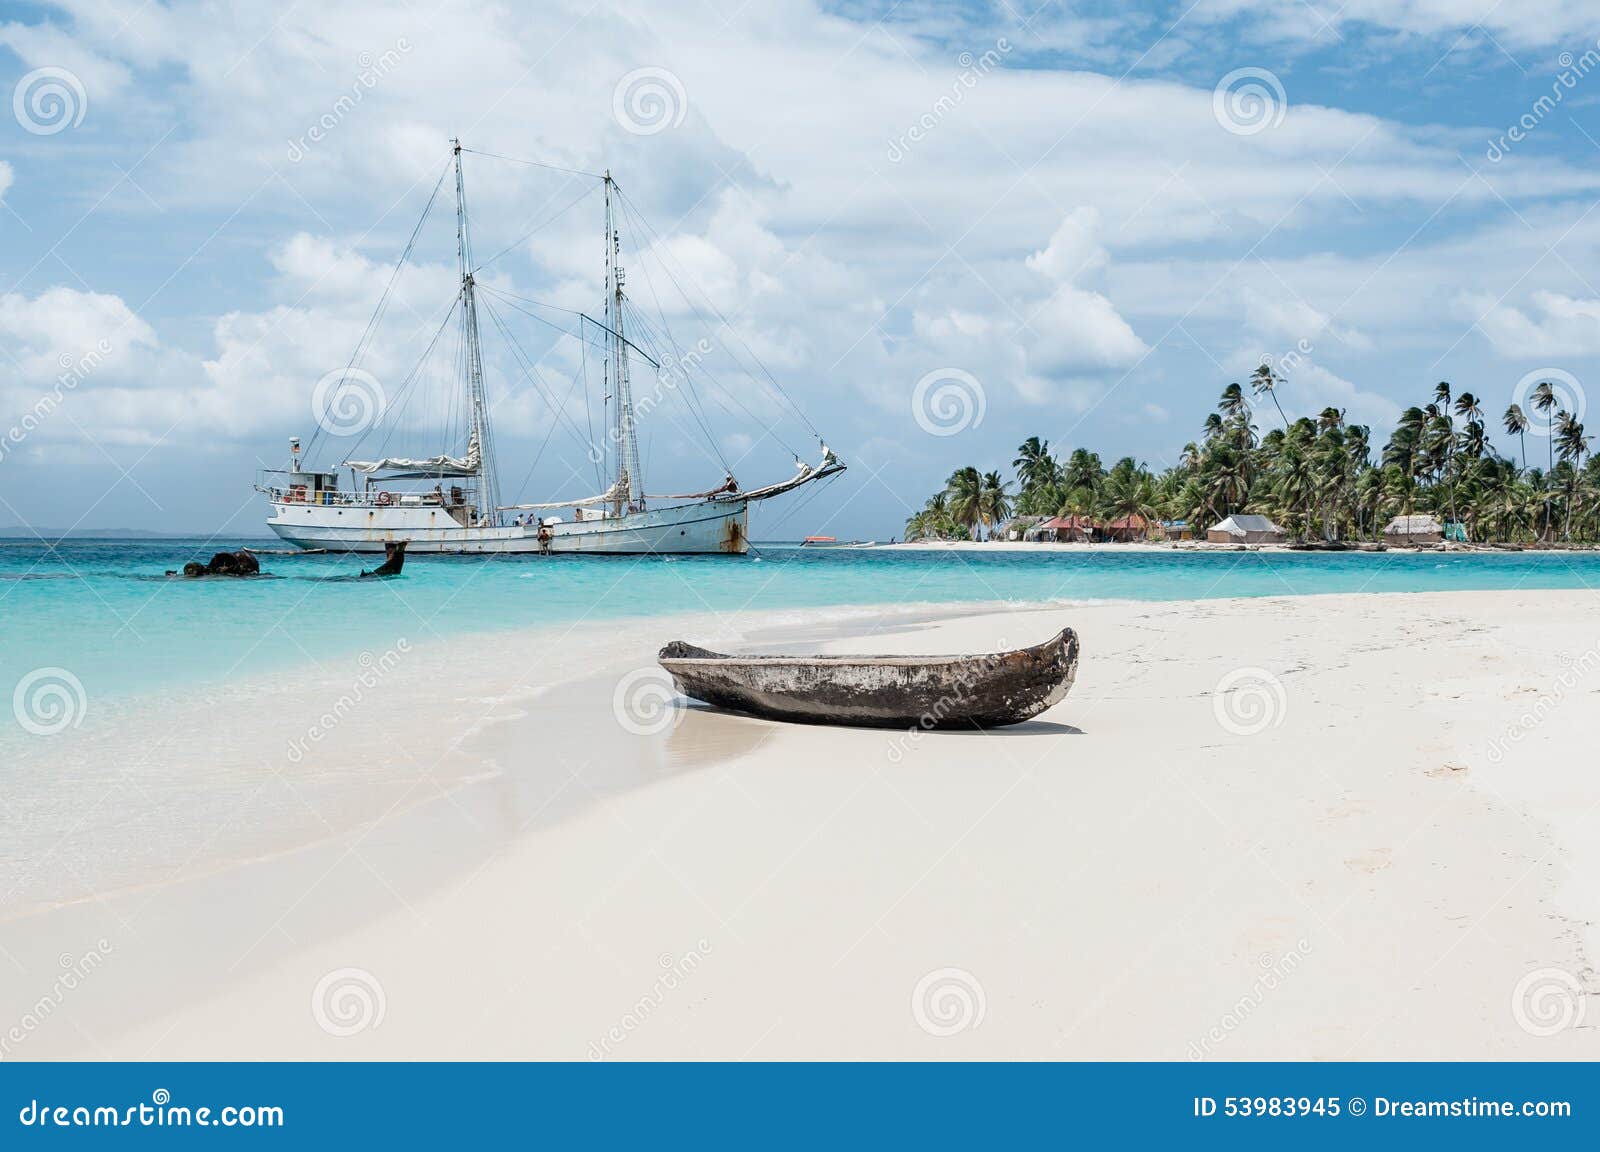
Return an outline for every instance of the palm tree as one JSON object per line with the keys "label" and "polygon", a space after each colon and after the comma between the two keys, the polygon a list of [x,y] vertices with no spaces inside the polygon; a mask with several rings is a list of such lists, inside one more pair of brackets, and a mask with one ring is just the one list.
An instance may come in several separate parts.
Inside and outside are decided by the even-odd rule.
{"label": "palm tree", "polygon": [[1522,469],[1526,471],[1526,459],[1525,434],[1529,425],[1529,421],[1518,404],[1512,402],[1506,410],[1503,419],[1504,426],[1508,434],[1516,435],[1521,445]]}
{"label": "palm tree", "polygon": [[969,465],[955,470],[947,481],[946,489],[950,517],[954,522],[972,532],[982,523],[982,477],[976,468]]}
{"label": "palm tree", "polygon": [[1579,471],[1589,438],[1584,435],[1584,425],[1563,409],[1558,415],[1554,438],[1563,466],[1568,469],[1568,497],[1566,503],[1563,537],[1570,540],[1572,515],[1576,501],[1580,477]]}
{"label": "palm tree", "polygon": [[1012,463],[1017,472],[1023,498],[1057,484],[1060,476],[1060,466],[1049,451],[1048,442],[1037,436],[1031,436],[1017,448],[1018,456]]}
{"label": "palm tree", "polygon": [[1101,490],[1100,510],[1109,519],[1140,517],[1145,521],[1147,536],[1149,523],[1159,518],[1154,481],[1147,471],[1130,457],[1121,459],[1106,477]]}
{"label": "palm tree", "polygon": [[931,496],[923,509],[913,514],[906,522],[906,539],[942,539],[950,536],[953,525],[949,512],[947,495],[943,490]]}
{"label": "palm tree", "polygon": [[1008,482],[1003,481],[998,471],[991,471],[982,475],[979,504],[980,519],[988,530],[992,539],[999,524],[1008,519],[1011,513],[1011,505]]}
{"label": "palm tree", "polygon": [[1202,472],[1202,486],[1213,512],[1220,519],[1243,508],[1248,498],[1251,485],[1251,470],[1248,457],[1232,445],[1218,444],[1207,457]]}
{"label": "palm tree", "polygon": [[1416,482],[1423,469],[1423,435],[1429,419],[1422,408],[1410,407],[1403,412],[1394,432],[1384,448],[1382,458],[1383,466],[1395,468],[1405,480],[1402,486],[1406,499],[1404,511],[1408,516],[1412,510],[1411,496]]}
{"label": "palm tree", "polygon": [[1229,419],[1247,418],[1250,411],[1249,403],[1245,398],[1241,386],[1235,382],[1227,385],[1222,393],[1216,409]]}
{"label": "palm tree", "polygon": [[1099,454],[1080,447],[1072,452],[1065,466],[1063,480],[1070,487],[1095,487],[1105,473]]}
{"label": "palm tree", "polygon": [[1362,526],[1370,513],[1375,536],[1378,526],[1385,495],[1384,486],[1384,470],[1369,466],[1361,475],[1357,482],[1354,500],[1357,520],[1357,537],[1362,536]]}
{"label": "palm tree", "polygon": [[1252,393],[1258,396],[1265,394],[1270,396],[1286,427],[1289,422],[1276,396],[1276,388],[1284,382],[1284,378],[1276,373],[1268,363],[1262,363],[1251,376]]}
{"label": "palm tree", "polygon": [[[1535,410],[1546,415],[1558,406],[1558,400],[1551,381],[1540,381],[1535,386],[1531,395]],[[1548,474],[1554,471],[1554,437],[1550,435],[1549,429],[1554,424],[1547,419],[1546,427],[1548,466]],[[1549,515],[1549,506],[1547,502],[1544,532],[1547,536],[1550,530]]]}
{"label": "palm tree", "polygon": [[1309,540],[1311,533],[1311,506],[1317,493],[1316,477],[1310,458],[1301,440],[1291,439],[1286,442],[1280,465],[1274,478],[1273,489],[1277,512],[1292,525],[1299,524],[1296,534],[1301,540]]}

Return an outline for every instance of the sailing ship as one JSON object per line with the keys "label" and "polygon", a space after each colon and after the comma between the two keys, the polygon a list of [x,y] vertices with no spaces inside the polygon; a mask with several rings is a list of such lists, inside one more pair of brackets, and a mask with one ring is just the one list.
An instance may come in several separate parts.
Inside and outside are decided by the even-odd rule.
{"label": "sailing ship", "polygon": [[[601,181],[605,226],[604,303],[600,318],[578,312],[578,340],[599,346],[607,412],[606,443],[590,445],[588,456],[609,484],[603,492],[571,499],[502,504],[479,330],[479,305],[488,307],[503,335],[516,342],[483,297],[538,303],[480,283],[473,259],[462,162],[463,145],[452,139],[452,156],[351,360],[326,400],[334,409],[346,384],[370,379],[359,363],[447,174],[454,172],[458,290],[434,343],[454,316],[459,321],[459,386],[464,390],[465,412],[453,449],[424,457],[378,454],[370,460],[345,457],[334,467],[303,466],[299,437],[292,438],[289,468],[260,474],[255,487],[269,500],[268,526],[281,538],[302,548],[378,554],[402,541],[411,553],[639,554],[745,554],[749,549],[748,516],[750,506],[840,474],[846,467],[818,436],[820,459],[813,465],[795,455],[796,471],[789,478],[751,489],[742,489],[729,466],[721,483],[705,491],[665,496],[647,495],[641,468],[632,376],[641,361],[655,372],[658,386],[666,374],[688,375],[689,357],[663,371],[659,345],[653,356],[628,326],[636,314],[626,294],[619,217],[623,197],[609,170],[602,174],[558,170]],[[328,422],[321,420],[306,455],[320,443]],[[783,401],[791,404],[769,372],[765,375]],[[348,469],[349,488],[340,487],[341,471]],[[528,358],[518,355],[518,363],[528,372]]]}

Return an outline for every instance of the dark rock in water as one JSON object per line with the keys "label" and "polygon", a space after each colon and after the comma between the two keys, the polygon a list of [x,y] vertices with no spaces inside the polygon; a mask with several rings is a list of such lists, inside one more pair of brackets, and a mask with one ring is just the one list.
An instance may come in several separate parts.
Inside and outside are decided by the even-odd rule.
{"label": "dark rock in water", "polygon": [[249,553],[243,550],[235,552],[220,552],[215,554],[206,568],[207,575],[232,575],[236,576],[255,575],[259,573],[259,562]]}
{"label": "dark rock in water", "polygon": [[217,552],[207,565],[192,560],[184,565],[183,572],[184,577],[223,576],[245,577],[259,574],[259,561],[247,551],[234,552]]}
{"label": "dark rock in water", "polygon": [[407,541],[392,541],[385,544],[386,561],[371,572],[362,570],[361,577],[381,577],[399,575],[403,568]]}

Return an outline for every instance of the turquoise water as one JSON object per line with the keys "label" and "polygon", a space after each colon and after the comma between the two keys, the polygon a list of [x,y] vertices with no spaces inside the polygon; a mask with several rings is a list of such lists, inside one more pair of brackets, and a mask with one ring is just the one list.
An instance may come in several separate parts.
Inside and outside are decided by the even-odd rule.
{"label": "turquoise water", "polygon": [[[264,557],[267,579],[171,581],[161,575],[191,559],[208,559],[218,544],[196,539],[147,541],[0,542],[0,700],[33,668],[69,668],[93,695],[158,692],[184,682],[225,678],[391,643],[401,633],[414,644],[469,632],[689,612],[790,609],[890,603],[908,605],[982,601],[1159,600],[1325,593],[1497,589],[1600,588],[1600,553],[1370,554],[1124,552],[821,550],[766,545],[747,558],[413,557],[400,578],[381,581],[349,579],[377,559],[324,556]],[[10,709],[0,707],[0,724],[11,721]]]}

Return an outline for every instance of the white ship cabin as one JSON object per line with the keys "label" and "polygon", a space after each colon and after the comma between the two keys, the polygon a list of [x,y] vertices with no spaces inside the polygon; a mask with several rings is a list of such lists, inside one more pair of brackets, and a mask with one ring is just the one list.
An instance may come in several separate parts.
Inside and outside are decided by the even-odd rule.
{"label": "white ship cabin", "polygon": [[478,465],[474,448],[471,460],[453,460],[444,456],[423,462],[391,459],[375,462],[346,461],[344,466],[350,468],[350,488],[341,490],[339,472],[301,470],[299,437],[291,439],[291,463],[288,469],[265,470],[259,486],[275,503],[313,507],[376,509],[401,509],[424,508],[446,511],[461,527],[480,526],[486,522],[477,509],[477,475],[465,471]]}

